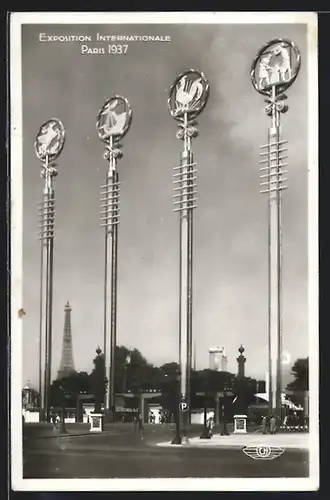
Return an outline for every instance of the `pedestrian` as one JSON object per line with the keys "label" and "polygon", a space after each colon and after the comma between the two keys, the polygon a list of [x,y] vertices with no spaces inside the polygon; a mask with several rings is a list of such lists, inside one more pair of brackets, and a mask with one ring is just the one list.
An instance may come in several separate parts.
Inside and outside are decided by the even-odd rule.
{"label": "pedestrian", "polygon": [[274,415],[272,415],[270,419],[270,434],[275,434],[276,432],[276,419]]}
{"label": "pedestrian", "polygon": [[208,433],[211,438],[213,436],[214,420],[212,416],[211,416],[208,421]]}
{"label": "pedestrian", "polygon": [[264,416],[262,418],[262,432],[263,434],[267,434],[267,418],[268,417]]}
{"label": "pedestrian", "polygon": [[56,415],[53,415],[51,419],[53,424],[53,431],[55,434],[56,429],[57,431],[56,420]]}
{"label": "pedestrian", "polygon": [[59,433],[60,423],[60,419],[59,415],[55,414],[52,419],[53,421],[53,432],[57,434]]}

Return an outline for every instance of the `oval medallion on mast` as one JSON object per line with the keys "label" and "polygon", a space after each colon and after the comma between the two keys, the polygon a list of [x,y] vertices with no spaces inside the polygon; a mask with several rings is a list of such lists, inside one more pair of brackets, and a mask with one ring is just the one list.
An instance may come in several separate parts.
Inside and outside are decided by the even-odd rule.
{"label": "oval medallion on mast", "polygon": [[204,108],[208,99],[210,86],[208,81],[204,74],[196,70],[191,69],[182,73],[176,78],[169,91],[168,108],[171,116],[177,120],[182,121],[186,113],[188,116],[189,120],[194,119]]}
{"label": "oval medallion on mast", "polygon": [[46,162],[46,159],[50,163],[56,160],[62,151],[64,146],[65,138],[65,130],[63,125],[60,120],[55,118],[51,118],[44,123],[40,128],[37,134],[34,146],[37,157],[43,162]]}
{"label": "oval medallion on mast", "polygon": [[127,132],[130,127],[132,119],[132,109],[127,99],[121,96],[115,95],[106,101],[98,114],[96,128],[100,139],[107,144],[109,144],[112,138],[113,142],[119,141]]}
{"label": "oval medallion on mast", "polygon": [[301,63],[301,56],[297,47],[292,41],[285,39],[273,39],[263,46],[257,54],[252,64],[251,71],[251,81],[256,91],[263,95],[270,96],[272,92],[272,87],[276,86],[277,94],[283,93],[286,89],[290,87],[295,80],[299,72]]}

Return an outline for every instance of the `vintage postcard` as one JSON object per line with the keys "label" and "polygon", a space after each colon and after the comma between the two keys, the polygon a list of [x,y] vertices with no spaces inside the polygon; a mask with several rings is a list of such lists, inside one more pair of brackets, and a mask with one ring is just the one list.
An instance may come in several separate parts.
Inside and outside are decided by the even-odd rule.
{"label": "vintage postcard", "polygon": [[13,490],[51,491],[206,490],[221,491],[316,490],[319,482],[318,361],[318,114],[317,15],[313,13],[182,12],[178,13],[110,13],[27,12],[10,14],[11,338],[11,386],[10,413],[11,481]]}

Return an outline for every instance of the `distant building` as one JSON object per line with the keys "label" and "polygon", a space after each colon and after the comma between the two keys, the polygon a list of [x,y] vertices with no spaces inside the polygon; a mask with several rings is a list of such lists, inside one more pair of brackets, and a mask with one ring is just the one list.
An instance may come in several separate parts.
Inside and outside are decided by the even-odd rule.
{"label": "distant building", "polygon": [[23,387],[22,392],[22,407],[25,408],[33,408],[38,407],[39,403],[39,395],[37,391],[33,388],[29,380],[26,385]]}
{"label": "distant building", "polygon": [[62,346],[62,352],[60,365],[57,376],[58,379],[68,376],[75,372],[74,364],[73,359],[72,334],[71,329],[71,308],[69,302],[65,306],[65,311],[64,328]]}
{"label": "distant building", "polygon": [[228,362],[224,347],[211,347],[213,348],[209,348],[209,367],[211,370],[220,371],[227,371],[227,362]]}

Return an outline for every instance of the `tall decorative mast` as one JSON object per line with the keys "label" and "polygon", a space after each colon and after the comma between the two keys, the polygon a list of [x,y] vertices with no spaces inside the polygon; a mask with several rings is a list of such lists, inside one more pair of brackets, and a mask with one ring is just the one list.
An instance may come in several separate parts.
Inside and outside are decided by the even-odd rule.
{"label": "tall decorative mast", "polygon": [[65,305],[64,330],[63,334],[62,351],[60,366],[57,375],[57,379],[59,379],[69,375],[74,372],[75,372],[73,358],[72,334],[71,327],[71,308],[69,302]]}
{"label": "tall decorative mast", "polygon": [[[101,226],[105,229],[104,276],[104,342],[103,350],[105,358],[105,372],[108,380],[107,391],[105,395],[105,411],[110,411],[111,419],[115,421],[115,357],[117,326],[117,268],[118,236],[120,193],[119,175],[117,169],[117,160],[123,156],[119,142],[127,132],[130,127],[132,119],[132,110],[127,99],[121,96],[115,95],[106,101],[99,112],[96,125],[98,136],[105,145],[104,159],[108,162],[105,184],[101,186]],[[108,303],[109,297],[111,305],[110,316],[108,310]],[[110,340],[109,337],[109,323],[110,325]]]}
{"label": "tall decorative mast", "polygon": [[180,123],[177,138],[183,140],[184,146],[179,166],[174,167],[174,210],[180,213],[180,283],[179,314],[179,354],[181,375],[180,380],[180,426],[183,433],[181,440],[180,431],[172,443],[176,444],[188,441],[187,428],[190,411],[190,383],[192,363],[192,299],[193,245],[193,210],[196,206],[196,163],[194,163],[191,148],[192,137],[198,136],[195,119],[206,105],[209,93],[209,83],[204,74],[192,69],[178,75],[170,89],[168,101],[168,106],[171,116]]}
{"label": "tall decorative mast", "polygon": [[41,176],[44,180],[44,187],[42,199],[39,210],[40,222],[41,257],[40,262],[40,304],[39,359],[39,393],[41,396],[41,407],[40,416],[42,420],[50,421],[50,393],[52,366],[52,316],[53,294],[53,255],[55,212],[55,192],[53,184],[53,178],[58,175],[55,162],[64,147],[65,137],[65,130],[61,121],[55,118],[47,120],[40,128],[34,144],[36,155],[42,164],[41,171]]}
{"label": "tall decorative mast", "polygon": [[261,193],[266,194],[268,202],[268,347],[269,395],[269,413],[275,412],[278,420],[281,421],[281,395],[282,391],[281,366],[283,341],[282,326],[282,192],[287,188],[285,175],[287,171],[287,140],[282,140],[281,127],[281,114],[287,111],[288,107],[285,101],[287,97],[284,93],[296,79],[300,68],[301,58],[298,48],[292,41],[284,39],[274,39],[262,47],[253,61],[251,69],[251,80],[256,91],[266,97],[265,113],[271,118],[267,144],[261,146],[260,174],[261,184]]}

